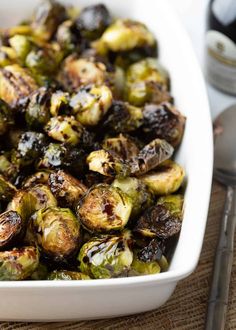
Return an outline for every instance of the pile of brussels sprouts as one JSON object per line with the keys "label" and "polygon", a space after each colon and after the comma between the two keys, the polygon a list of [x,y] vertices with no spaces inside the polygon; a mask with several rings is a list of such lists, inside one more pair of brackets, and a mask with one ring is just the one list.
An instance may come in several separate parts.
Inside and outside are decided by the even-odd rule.
{"label": "pile of brussels sprouts", "polygon": [[35,11],[32,17],[18,25],[0,31],[0,235],[0,280],[81,280],[133,276],[156,273],[167,270],[170,255],[181,228],[183,209],[182,185],[185,174],[183,168],[171,159],[182,138],[186,119],[176,108],[170,92],[170,81],[168,73],[157,60],[158,46],[154,36],[144,24],[133,20],[113,18],[103,4],[86,7],[80,11],[53,1],[44,1]]}

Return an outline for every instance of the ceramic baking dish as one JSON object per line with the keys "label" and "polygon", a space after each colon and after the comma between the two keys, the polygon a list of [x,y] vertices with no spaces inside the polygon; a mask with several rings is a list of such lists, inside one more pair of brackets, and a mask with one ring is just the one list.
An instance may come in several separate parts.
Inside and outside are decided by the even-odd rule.
{"label": "ceramic baking dish", "polygon": [[[168,271],[160,274],[136,277],[113,279],[77,281],[35,281],[13,282],[0,282],[0,320],[52,321],[103,318],[142,312],[157,308],[166,302],[173,292],[179,280],[189,275],[196,268],[202,245],[206,223],[211,186],[213,145],[210,112],[203,77],[188,38],[167,0],[148,1],[144,0],[100,0],[106,4],[115,16],[128,17],[142,21],[155,33],[160,45],[160,56],[162,63],[170,70],[172,85],[172,93],[175,97],[177,106],[187,117],[186,130],[182,144],[176,156],[176,160],[185,167],[187,175],[187,186],[185,200],[185,208],[183,224],[178,244]],[[18,1],[0,0],[0,27],[10,26],[27,17],[39,1],[25,0]],[[93,0],[76,0],[72,1],[64,1],[64,3],[82,7],[99,1]]]}

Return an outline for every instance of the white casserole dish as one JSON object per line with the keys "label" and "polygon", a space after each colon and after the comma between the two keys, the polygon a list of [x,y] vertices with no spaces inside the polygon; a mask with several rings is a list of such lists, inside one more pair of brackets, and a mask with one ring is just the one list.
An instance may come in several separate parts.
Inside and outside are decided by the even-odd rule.
{"label": "white casserole dish", "polygon": [[[167,272],[161,274],[127,278],[80,281],[46,281],[0,282],[0,320],[55,321],[103,318],[142,312],[157,308],[166,302],[173,292],[179,280],[189,275],[196,268],[202,245],[206,223],[211,186],[213,154],[212,134],[210,112],[203,77],[191,46],[190,42],[171,7],[166,0],[147,1],[143,0],[99,0],[107,5],[113,14],[117,16],[134,18],[143,22],[155,33],[160,45],[160,59],[171,73],[172,91],[177,105],[187,118],[186,130],[182,144],[176,159],[186,170],[188,182],[186,191],[184,220],[179,241],[172,260],[170,268]],[[18,1],[0,0],[0,27],[11,26],[30,15],[30,14],[39,1],[25,0]],[[99,1],[94,0],[65,0],[64,3],[82,7]]]}

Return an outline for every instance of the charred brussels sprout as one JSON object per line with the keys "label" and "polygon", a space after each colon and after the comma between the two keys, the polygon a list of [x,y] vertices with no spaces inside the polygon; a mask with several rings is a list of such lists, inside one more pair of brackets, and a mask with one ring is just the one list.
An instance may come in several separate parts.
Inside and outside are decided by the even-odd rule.
{"label": "charred brussels sprout", "polygon": [[37,89],[37,85],[35,81],[29,73],[27,69],[23,68],[16,64],[12,65],[9,65],[1,69],[0,70],[0,98],[10,105],[12,107],[16,107],[25,104],[26,100],[32,92]]}
{"label": "charred brussels sprout", "polygon": [[0,200],[5,201],[10,201],[12,197],[13,197],[17,190],[15,186],[8,181],[0,174]]}
{"label": "charred brussels sprout", "polygon": [[159,195],[165,195],[170,194],[178,190],[182,183],[184,179],[185,173],[184,169],[178,164],[171,160],[167,160],[158,166],[155,170],[147,174],[140,177],[140,178],[149,188],[154,194]]}
{"label": "charred brussels sprout", "polygon": [[145,209],[153,204],[153,197],[151,193],[148,189],[146,185],[140,180],[136,178],[132,177],[126,177],[128,178],[123,178],[115,179],[112,185],[112,186],[116,187],[120,189],[127,195],[131,198],[133,207],[132,210],[131,217],[134,218],[141,213],[141,211]]}
{"label": "charred brussels sprout", "polygon": [[148,237],[157,237],[163,239],[168,238],[179,233],[182,224],[183,204],[183,195],[170,195],[168,196],[162,197],[158,200],[157,204],[149,209],[138,219],[137,224],[135,230],[141,234]]}
{"label": "charred brussels sprout", "polygon": [[179,145],[182,139],[183,134],[185,125],[185,118],[172,104],[168,103],[163,103],[159,105],[149,104],[151,105],[146,105],[143,112],[144,120],[143,124],[142,129],[145,134],[145,137],[151,138],[159,138],[164,139],[175,147]]}
{"label": "charred brussels sprout", "polygon": [[56,117],[52,117],[49,121],[45,127],[45,130],[50,137],[58,141],[63,142],[72,146],[77,145],[80,141],[83,134],[84,130],[83,126],[72,116],[58,116]]}
{"label": "charred brussels sprout", "polygon": [[139,153],[139,154],[130,161],[131,171],[132,174],[140,175],[145,173],[151,170],[171,157],[174,151],[173,147],[167,142],[164,140],[159,139],[155,139],[144,147]]}
{"label": "charred brussels sprout", "polygon": [[73,96],[70,102],[70,106],[72,107],[74,115],[75,115],[77,120],[86,126],[93,126],[97,125],[106,113],[112,103],[112,93],[107,86],[101,86],[97,87],[89,87],[81,88],[78,93]]}
{"label": "charred brussels sprout", "polygon": [[10,162],[7,156],[3,154],[4,155],[0,155],[0,174],[2,174],[6,179],[10,180],[14,179],[17,175],[18,171],[18,166]]}
{"label": "charred brussels sprout", "polygon": [[13,120],[11,112],[12,111],[9,107],[4,101],[0,99],[0,136],[6,133],[11,125],[13,124]]}
{"label": "charred brussels sprout", "polygon": [[156,261],[151,261],[147,262],[140,260],[140,259],[137,254],[138,253],[134,253],[134,256],[133,261],[131,265],[131,269],[129,273],[129,275],[145,275],[156,274],[161,272],[161,268],[158,262]]}
{"label": "charred brussels sprout", "polygon": [[80,272],[64,270],[53,270],[49,275],[47,279],[50,280],[86,280],[91,278],[87,275]]}
{"label": "charred brussels sprout", "polygon": [[97,150],[90,153],[88,156],[86,160],[90,170],[93,171],[97,172],[103,175],[112,177],[115,176],[124,177],[130,174],[130,169],[128,165],[120,158],[110,151],[106,151],[102,149],[101,150]]}
{"label": "charred brussels sprout", "polygon": [[90,240],[82,246],[78,258],[82,272],[88,275],[92,278],[96,279],[118,277],[123,276],[127,276],[129,270],[133,260],[133,254],[130,248],[130,233],[127,231],[118,236],[109,235],[105,235],[99,238],[95,237]]}
{"label": "charred brussels sprout", "polygon": [[124,228],[128,221],[132,210],[132,202],[129,196],[124,193],[123,191],[118,188],[110,186],[106,184],[100,184],[93,187],[87,192],[83,198],[79,203],[77,209],[77,214],[82,224],[88,231],[97,233],[102,232],[108,232],[112,230],[120,230]]}
{"label": "charred brussels sprout", "polygon": [[95,5],[84,8],[81,12],[76,22],[78,28],[81,32],[84,37],[88,39],[93,40],[99,38],[107,27],[110,25],[111,21],[111,17],[106,7],[102,4],[97,4],[99,5]]}
{"label": "charred brussels sprout", "polygon": [[47,185],[49,176],[50,175],[50,171],[40,171],[38,172],[37,172],[32,175],[31,175],[24,180],[23,185],[23,187],[24,189],[34,187],[35,185],[42,184]]}
{"label": "charred brussels sprout", "polygon": [[5,251],[0,252],[0,280],[5,281],[11,281],[22,280],[26,279],[34,272],[38,265],[39,261],[39,256],[38,252],[36,248],[31,246],[26,247],[16,248],[11,250]]}
{"label": "charred brussels sprout", "polygon": [[53,194],[57,199],[61,205],[68,207],[73,207],[85,193],[87,189],[80,181],[68,174],[61,170],[60,171],[54,172],[49,175],[49,180],[48,180],[50,188]]}
{"label": "charred brussels sprout", "polygon": [[130,137],[121,134],[117,137],[109,138],[107,138],[104,140],[102,145],[104,150],[113,151],[116,155],[124,160],[128,160],[132,158],[137,156],[139,152],[139,148],[135,142],[135,140]]}
{"label": "charred brussels sprout", "polygon": [[50,112],[52,116],[57,116],[61,114],[66,114],[66,113],[69,109],[69,93],[59,90],[53,93],[52,94],[51,99]]}
{"label": "charred brussels sprout", "polygon": [[7,211],[1,214],[0,215],[0,249],[3,249],[11,247],[17,244],[20,237],[21,237],[22,231],[24,229],[23,222],[21,218],[17,212],[11,211]]}
{"label": "charred brussels sprout", "polygon": [[81,40],[81,34],[76,25],[73,21],[69,20],[68,20],[66,21],[65,21],[58,27],[56,35],[56,39],[59,44],[63,50],[65,55],[67,55],[80,48]]}
{"label": "charred brussels sprout", "polygon": [[59,24],[64,21],[67,17],[66,10],[62,5],[57,2],[53,0],[43,0],[36,10],[33,17],[32,26],[34,33],[38,38],[44,40],[48,41],[46,40],[52,39],[51,38],[55,32]]}
{"label": "charred brussels sprout", "polygon": [[145,25],[139,22],[128,19],[124,20],[118,19],[111,25],[106,29],[101,38],[102,41],[108,49],[115,52],[120,51],[125,51],[133,49],[137,47],[146,46],[151,46],[155,44],[155,39],[153,35],[147,28]]}
{"label": "charred brussels sprout", "polygon": [[79,247],[80,229],[80,225],[77,219],[70,209],[64,208],[49,207],[45,209],[41,209],[32,216],[30,226],[35,234],[36,240],[40,251],[46,256],[50,258],[56,262],[63,262],[77,252]]}
{"label": "charred brussels sprout", "polygon": [[30,51],[33,46],[33,45],[28,36],[16,34],[17,35],[15,35],[9,39],[9,43],[15,52],[17,57],[24,63],[24,61],[26,57]]}
{"label": "charred brussels sprout", "polygon": [[49,121],[50,117],[49,107],[50,105],[50,93],[47,92],[46,88],[42,87],[33,93],[30,97],[30,101],[27,107],[25,117],[27,124],[30,128],[39,128],[43,126]]}

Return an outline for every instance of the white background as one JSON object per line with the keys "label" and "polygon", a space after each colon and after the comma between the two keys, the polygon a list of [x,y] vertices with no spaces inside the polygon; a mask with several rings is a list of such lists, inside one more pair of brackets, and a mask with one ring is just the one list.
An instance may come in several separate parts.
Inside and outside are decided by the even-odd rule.
{"label": "white background", "polygon": [[[170,0],[170,1],[176,10],[192,41],[193,46],[203,71],[204,72],[204,40],[206,25],[206,18],[207,8],[209,0]],[[212,87],[208,83],[207,86],[211,108],[212,117],[214,118],[223,110],[227,107],[235,103],[236,103],[236,97],[229,96],[218,91]]]}

